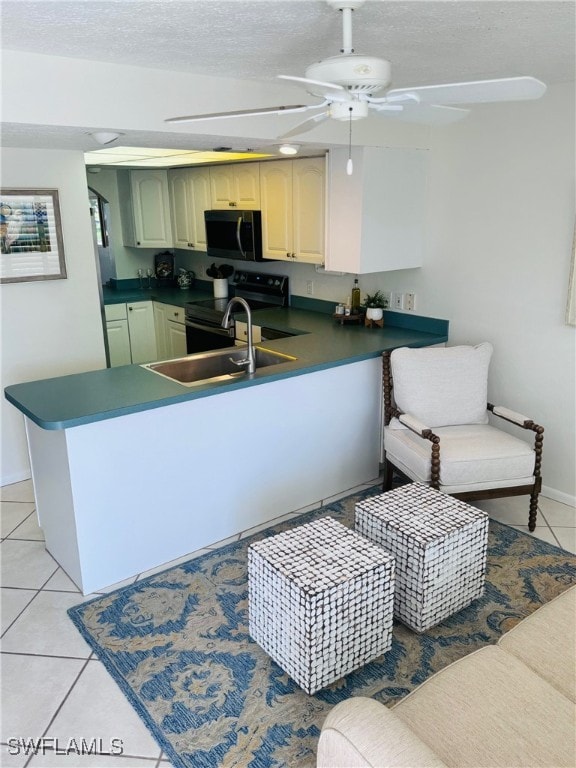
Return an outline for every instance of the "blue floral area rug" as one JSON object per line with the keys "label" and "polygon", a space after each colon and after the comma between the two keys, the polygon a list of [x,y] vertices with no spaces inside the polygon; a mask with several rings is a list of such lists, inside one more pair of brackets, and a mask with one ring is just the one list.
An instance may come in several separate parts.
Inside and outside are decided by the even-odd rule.
{"label": "blue floral area rug", "polygon": [[421,636],[396,623],[391,651],[315,695],[306,695],[248,635],[247,572],[247,547],[253,541],[327,515],[353,528],[355,502],[382,492],[378,486],[306,514],[71,609],[68,614],[131,703],[174,766],[181,768],[313,768],[320,729],[329,710],[340,701],[354,695],[373,697],[387,705],[395,703],[437,670],[482,646],[494,642],[520,620],[576,582],[576,556],[501,524],[490,522],[486,591],[482,598]]}

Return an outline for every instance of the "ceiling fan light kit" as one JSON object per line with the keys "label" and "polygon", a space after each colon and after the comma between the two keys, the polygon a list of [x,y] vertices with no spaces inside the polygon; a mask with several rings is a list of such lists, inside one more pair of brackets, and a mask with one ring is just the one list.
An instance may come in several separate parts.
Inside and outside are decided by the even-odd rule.
{"label": "ceiling fan light kit", "polygon": [[279,153],[286,155],[293,155],[297,154],[301,146],[297,144],[291,144],[283,143],[279,148]]}
{"label": "ceiling fan light kit", "polygon": [[[402,121],[434,126],[444,126],[466,117],[470,110],[453,106],[540,98],[546,91],[546,84],[532,77],[527,76],[388,89],[392,81],[392,65],[386,59],[354,53],[352,42],[352,13],[364,4],[364,0],[326,0],[327,5],[342,12],[342,47],[339,54],[312,64],[306,69],[305,76],[279,75],[280,79],[304,85],[310,95],[323,100],[319,104],[283,106],[171,118],[165,122],[174,123],[223,118],[286,114],[311,111],[315,113],[280,136],[281,140],[307,132],[328,119],[349,122],[349,146],[351,146],[351,122],[372,116],[398,119]],[[349,174],[352,168],[349,160]]]}

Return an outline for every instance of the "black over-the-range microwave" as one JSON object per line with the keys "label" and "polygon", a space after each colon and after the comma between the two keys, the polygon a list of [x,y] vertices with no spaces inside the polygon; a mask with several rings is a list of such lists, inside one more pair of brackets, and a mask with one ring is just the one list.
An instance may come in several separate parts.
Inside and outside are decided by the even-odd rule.
{"label": "black over-the-range microwave", "polygon": [[262,252],[262,234],[261,211],[248,210],[206,210],[204,214],[207,239],[207,255],[213,257],[249,261],[263,261]]}

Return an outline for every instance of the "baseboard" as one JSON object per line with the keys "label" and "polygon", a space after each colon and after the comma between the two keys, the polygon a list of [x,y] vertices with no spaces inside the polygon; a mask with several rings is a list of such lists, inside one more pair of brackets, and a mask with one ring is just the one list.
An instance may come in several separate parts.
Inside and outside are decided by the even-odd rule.
{"label": "baseboard", "polygon": [[576,507],[576,496],[572,496],[547,486],[542,486],[541,495],[552,500],[565,504],[569,506]]}
{"label": "baseboard", "polygon": [[9,485],[31,479],[31,475],[30,470],[25,470],[9,475],[3,475],[0,479],[0,485],[1,487]]}

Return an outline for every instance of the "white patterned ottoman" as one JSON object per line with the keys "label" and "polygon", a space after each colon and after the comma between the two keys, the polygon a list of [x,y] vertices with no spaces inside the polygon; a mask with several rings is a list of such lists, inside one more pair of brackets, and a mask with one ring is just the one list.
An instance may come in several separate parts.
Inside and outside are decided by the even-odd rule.
{"label": "white patterned ottoman", "polygon": [[488,524],[487,514],[461,501],[422,484],[412,483],[365,500],[355,506],[355,530],[389,552],[396,558],[395,616],[415,631],[421,633],[468,605],[483,594],[486,563]]}
{"label": "white patterned ottoman", "polygon": [[254,543],[248,548],[249,614],[249,631],[251,636],[282,669],[307,693],[311,694],[385,653],[391,647],[392,635],[394,580],[394,559],[390,554],[330,517],[326,517]]}

